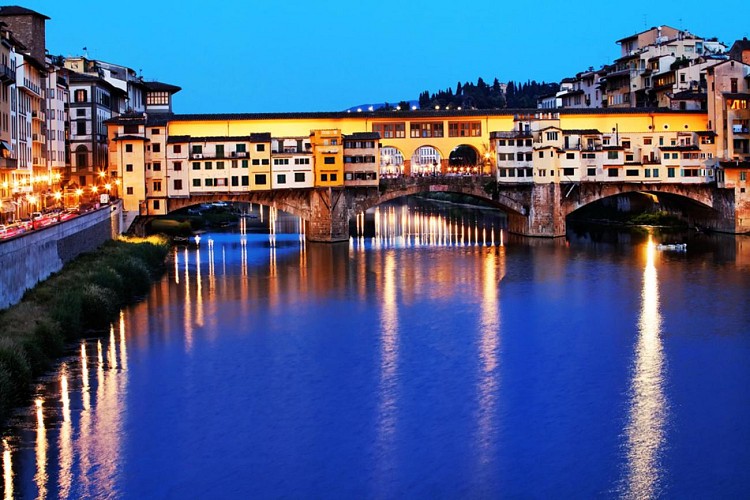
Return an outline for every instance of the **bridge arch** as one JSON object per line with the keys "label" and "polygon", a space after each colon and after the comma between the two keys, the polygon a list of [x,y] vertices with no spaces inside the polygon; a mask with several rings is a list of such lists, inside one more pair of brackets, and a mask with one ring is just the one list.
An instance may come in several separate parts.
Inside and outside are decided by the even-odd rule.
{"label": "bridge arch", "polygon": [[423,145],[416,148],[411,157],[410,169],[412,175],[420,176],[435,175],[441,174],[444,156],[437,147],[430,145]]}
{"label": "bridge arch", "polygon": [[275,208],[306,220],[312,217],[308,190],[286,190],[277,192],[273,191],[210,194],[194,195],[184,198],[168,198],[167,213],[193,206],[217,202],[246,203],[251,203]]}
{"label": "bridge arch", "polygon": [[562,215],[566,217],[577,211],[597,202],[625,194],[642,193],[658,197],[662,202],[667,201],[671,207],[679,209],[690,223],[722,231],[728,219],[732,220],[732,215],[727,207],[731,206],[730,200],[724,198],[731,195],[718,191],[713,185],[701,184],[682,184],[676,183],[666,184],[626,183],[584,183],[567,188],[562,185]]}
{"label": "bridge arch", "polygon": [[467,144],[460,144],[453,149],[449,154],[448,167],[448,173],[461,174],[476,174],[480,172],[480,162],[481,156],[479,152],[474,146]]}
{"label": "bridge arch", "polygon": [[509,217],[526,214],[528,210],[528,197],[527,190],[522,187],[511,186],[505,189],[488,191],[486,186],[492,183],[491,177],[425,176],[427,177],[409,177],[394,179],[385,179],[381,181],[381,191],[371,192],[366,196],[353,198],[349,204],[351,214],[358,214],[383,203],[404,197],[433,192],[443,192],[470,196],[480,200],[507,213]]}
{"label": "bridge arch", "polygon": [[397,147],[389,145],[384,145],[380,150],[380,172],[381,176],[386,178],[400,176],[404,174],[405,162],[405,158],[402,151]]}

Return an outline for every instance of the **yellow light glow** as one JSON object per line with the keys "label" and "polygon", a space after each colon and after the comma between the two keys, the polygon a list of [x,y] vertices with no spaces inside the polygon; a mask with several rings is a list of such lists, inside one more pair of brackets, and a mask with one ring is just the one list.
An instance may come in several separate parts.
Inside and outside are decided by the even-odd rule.
{"label": "yellow light glow", "polygon": [[111,188],[111,184],[108,183],[104,185],[104,187],[108,192]]}
{"label": "yellow light glow", "polygon": [[93,193],[97,193],[97,186],[92,186],[91,188],[91,192]]}
{"label": "yellow light glow", "polygon": [[83,193],[83,189],[79,189],[81,188],[77,189],[76,188],[75,194],[76,192],[76,195],[80,197]]}
{"label": "yellow light glow", "polygon": [[115,180],[115,185],[119,186],[120,184],[120,180],[118,179]]}
{"label": "yellow light glow", "polygon": [[99,172],[99,174],[100,178],[104,178],[106,176],[106,172],[103,170]]}
{"label": "yellow light glow", "polygon": [[55,192],[54,195],[55,200],[58,201],[62,198],[62,193],[60,192]]}
{"label": "yellow light glow", "polygon": [[35,196],[30,194],[28,195],[27,196],[27,201],[32,204],[36,203],[37,200]]}

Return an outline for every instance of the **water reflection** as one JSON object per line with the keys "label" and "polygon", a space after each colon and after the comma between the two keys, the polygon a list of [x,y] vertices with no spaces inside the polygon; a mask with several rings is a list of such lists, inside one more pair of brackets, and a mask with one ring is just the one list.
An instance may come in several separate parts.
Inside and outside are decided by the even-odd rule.
{"label": "water reflection", "polygon": [[478,376],[478,421],[477,425],[478,475],[484,482],[488,482],[491,476],[497,442],[497,430],[498,426],[496,408],[500,382],[498,369],[500,348],[500,302],[499,285],[505,274],[505,248],[498,248],[484,255],[482,270],[482,293],[479,328],[480,337],[479,344],[480,372]]}
{"label": "water reflection", "polygon": [[36,430],[36,472],[34,479],[37,489],[37,498],[42,499],[46,498],[47,494],[47,484],[48,480],[47,473],[47,439],[46,430],[44,422],[43,403],[42,399],[35,400],[37,425]]}
{"label": "water reflection", "polygon": [[480,213],[471,220],[467,220],[461,213],[454,214],[433,208],[416,207],[405,205],[388,205],[374,208],[369,213],[357,215],[352,226],[353,235],[350,239],[350,248],[362,248],[368,243],[367,238],[370,234],[369,244],[375,249],[447,246],[489,246],[502,245],[504,223],[494,211],[487,214]]}
{"label": "water reflection", "polygon": [[[390,483],[388,475],[395,469],[394,458],[395,436],[397,424],[398,396],[398,343],[399,325],[398,314],[395,259],[393,253],[387,253],[384,258],[382,274],[382,306],[380,322],[380,377],[378,393],[380,398],[378,407],[377,426],[376,458],[377,462],[375,481],[378,488],[384,488]],[[384,492],[380,492],[382,496],[389,496]]]}
{"label": "water reflection", "polygon": [[3,447],[3,473],[4,495],[4,500],[12,500],[14,496],[13,471],[13,467],[11,449],[7,439],[2,439]]}
{"label": "water reflection", "polygon": [[664,357],[661,339],[661,320],[658,279],[655,263],[655,244],[650,236],[646,248],[646,263],[643,275],[638,341],[635,352],[635,363],[630,392],[629,418],[625,431],[626,438],[627,468],[623,494],[628,498],[652,498],[659,495],[660,482],[664,472],[660,463],[660,456],[664,446],[667,405],[664,389]]}

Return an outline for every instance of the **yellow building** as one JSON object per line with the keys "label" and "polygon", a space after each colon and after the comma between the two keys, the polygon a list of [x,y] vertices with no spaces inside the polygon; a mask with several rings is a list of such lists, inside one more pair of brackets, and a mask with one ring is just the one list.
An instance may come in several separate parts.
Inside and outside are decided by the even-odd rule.
{"label": "yellow building", "polygon": [[344,158],[343,136],[340,129],[317,129],[310,132],[310,141],[312,146],[316,187],[335,187],[344,185],[344,167],[343,156]]}

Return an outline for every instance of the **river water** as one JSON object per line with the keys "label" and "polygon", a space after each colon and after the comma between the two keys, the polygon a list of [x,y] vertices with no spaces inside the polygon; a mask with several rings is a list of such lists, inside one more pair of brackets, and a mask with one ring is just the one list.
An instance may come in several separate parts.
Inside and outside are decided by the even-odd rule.
{"label": "river water", "polygon": [[[247,219],[231,232],[203,234],[199,243],[175,248],[169,271],[144,301],[123,311],[108,333],[76,343],[61,364],[38,384],[34,403],[19,410],[1,442],[4,498],[270,498],[367,498],[748,497],[750,486],[750,239],[731,236],[577,229],[561,240],[533,240],[507,236],[504,219],[492,211],[410,204],[385,206],[354,221],[349,245],[306,245],[297,219],[264,210],[262,219]],[[658,247],[658,243],[687,243],[687,252]]]}

